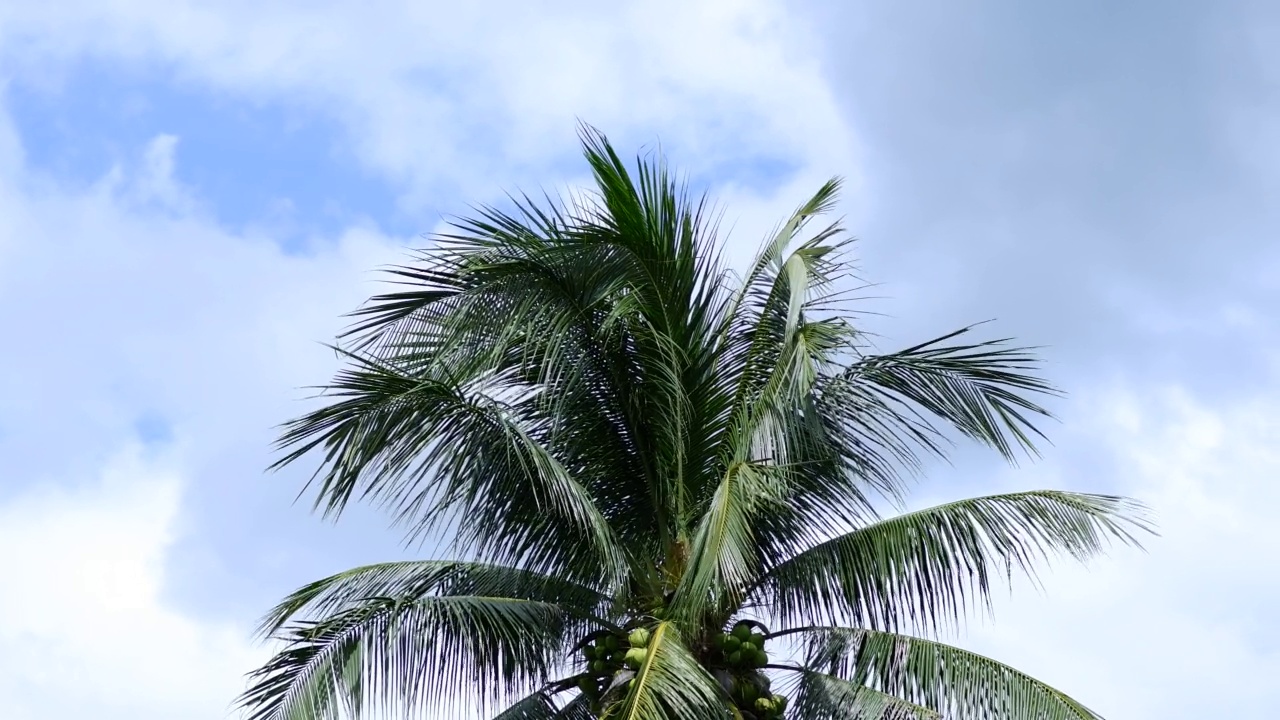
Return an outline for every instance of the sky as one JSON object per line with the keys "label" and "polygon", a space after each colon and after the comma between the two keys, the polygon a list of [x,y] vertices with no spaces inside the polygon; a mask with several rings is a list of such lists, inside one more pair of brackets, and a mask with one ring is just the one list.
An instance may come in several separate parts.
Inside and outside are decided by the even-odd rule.
{"label": "sky", "polygon": [[277,425],[305,409],[306,386],[323,383],[339,365],[321,345],[346,324],[341,316],[377,290],[377,267],[402,260],[442,219],[515,191],[584,184],[574,122],[592,122],[627,153],[657,146],[724,210],[730,253],[743,255],[828,176],[846,177],[843,212],[865,277],[879,283],[868,323],[889,350],[986,318],[993,334],[1043,346],[1048,376],[1066,391],[1041,461],[1011,469],[989,454],[965,451],[921,480],[913,506],[1007,490],[1050,487],[1131,495],[1152,505],[1162,536],[1081,567],[1065,562],[998,597],[992,619],[978,618],[953,641],[1033,673],[1114,720],[1269,719],[1280,696],[1280,533],[1273,518],[1280,503],[1280,341],[1275,320],[1280,272],[1280,9],[1265,1],[1020,3],[1009,0],[785,3],[780,0],[488,3],[195,0],[0,1],[0,323],[9,333],[0,355],[0,714],[8,720],[226,718],[248,672],[267,656],[250,632],[261,612],[299,584],[360,563],[413,556],[377,512],[358,508],[332,525],[295,500],[307,468],[265,474]]}

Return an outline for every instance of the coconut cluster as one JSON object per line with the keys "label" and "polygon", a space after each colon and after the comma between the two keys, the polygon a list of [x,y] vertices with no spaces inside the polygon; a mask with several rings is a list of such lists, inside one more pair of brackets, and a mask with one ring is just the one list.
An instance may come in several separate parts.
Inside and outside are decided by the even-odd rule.
{"label": "coconut cluster", "polygon": [[[764,648],[765,636],[746,622],[738,622],[728,633],[720,633],[712,637],[708,654],[703,658],[744,717],[750,720],[776,720],[782,717],[787,705],[787,698],[771,693],[769,679],[758,671],[768,664],[769,658]],[[605,704],[619,698],[635,681],[636,673],[647,661],[651,636],[649,629],[637,627],[626,636],[608,633],[596,634],[582,649],[586,670],[579,678],[578,688],[590,704],[591,713],[601,716]]]}
{"label": "coconut cluster", "polygon": [[[647,657],[650,634],[646,628],[637,628],[625,637],[613,634],[601,635],[590,641],[582,650],[587,670],[579,679],[578,688],[591,704],[593,714],[600,715],[603,709],[602,702],[605,695],[615,688],[618,673],[625,667],[633,671],[638,670],[644,663]],[[635,680],[627,679],[628,685]]]}
{"label": "coconut cluster", "polygon": [[731,632],[718,634],[713,640],[719,660],[727,667],[735,669],[752,669],[761,668],[768,664],[768,656],[764,648],[765,636],[761,633],[753,630],[749,624],[742,621],[733,627]]}
{"label": "coconut cluster", "polygon": [[765,646],[765,635],[757,630],[749,622],[738,622],[729,632],[716,635],[712,641],[711,665],[721,671],[715,672],[743,715],[761,720],[772,720],[782,717],[788,704],[785,696],[771,693],[770,680],[758,670],[769,664],[769,658]]}

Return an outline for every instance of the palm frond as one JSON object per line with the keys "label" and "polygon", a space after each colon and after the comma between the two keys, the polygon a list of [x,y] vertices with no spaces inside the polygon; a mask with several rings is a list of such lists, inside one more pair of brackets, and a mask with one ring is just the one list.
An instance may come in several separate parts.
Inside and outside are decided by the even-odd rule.
{"label": "palm frond", "polygon": [[260,633],[269,636],[280,630],[285,624],[303,614],[315,617],[323,617],[342,612],[375,598],[390,597],[409,600],[432,596],[475,596],[534,601],[558,606],[570,617],[606,625],[608,621],[595,617],[610,603],[610,598],[600,591],[562,579],[527,570],[484,563],[429,560],[381,563],[354,568],[308,584],[291,594],[265,617],[260,626]]}
{"label": "palm frond", "polygon": [[703,620],[709,597],[724,597],[731,606],[740,602],[743,588],[757,575],[760,563],[752,520],[769,504],[781,504],[784,488],[780,481],[781,475],[776,468],[749,462],[739,462],[727,470],[709,508],[695,529],[689,554],[690,561],[675,591],[672,606],[677,615],[689,621],[697,622]]}
{"label": "palm frond", "polygon": [[947,422],[964,435],[994,448],[1010,461],[1015,460],[1014,447],[1019,446],[1031,454],[1036,452],[1033,436],[1044,437],[1030,419],[1030,415],[1050,416],[1049,412],[1022,393],[1054,395],[1058,392],[1047,382],[1027,372],[1036,368],[1039,361],[1024,348],[1005,347],[1006,339],[967,344],[944,344],[970,331],[973,327],[967,327],[895,353],[863,356],[842,373],[840,381],[861,384],[893,403],[918,407]]}
{"label": "palm frond", "polygon": [[331,513],[339,513],[356,493],[392,508],[420,534],[452,521],[460,551],[498,562],[545,569],[586,572],[616,576],[623,570],[622,555],[611,527],[586,490],[543,440],[536,412],[528,398],[497,398],[480,383],[460,385],[447,376],[414,376],[375,358],[347,353],[355,367],[341,372],[329,389],[340,400],[292,422],[280,443],[298,446],[277,464],[290,462],[320,446],[326,451],[316,499]]}
{"label": "palm frond", "polygon": [[[829,241],[840,230],[835,224],[784,255],[795,234],[811,216],[829,209],[837,184],[832,181],[800,209],[761,253],[742,293],[729,305],[737,315],[726,320],[718,347],[723,401],[716,419],[721,428],[716,472],[722,479],[718,486],[707,481],[716,476],[707,471],[690,493],[696,498],[697,533],[703,550],[731,553],[722,557],[693,557],[695,595],[704,595],[710,587],[710,568],[717,568],[718,582],[734,602],[760,559],[773,559],[795,546],[825,515],[867,515],[870,507],[855,478],[841,474],[811,412],[815,385],[857,333],[836,317],[824,317],[814,308],[842,272],[834,259],[843,243]],[[759,518],[751,517],[764,505],[774,506]],[[728,490],[737,491],[737,500],[726,504]],[[815,487],[830,491],[813,496],[809,491]],[[726,511],[736,513],[731,526]],[[783,498],[797,500],[788,506]]]}
{"label": "palm frond", "polygon": [[1100,716],[1060,691],[1010,667],[977,654],[948,645],[915,637],[863,629],[824,627],[797,631],[805,647],[804,668],[846,680],[857,686],[865,686],[937,712],[949,720],[1100,720]]}
{"label": "palm frond", "polygon": [[795,716],[807,720],[944,720],[940,713],[868,687],[826,674],[801,669],[795,688],[794,700],[791,705]]}
{"label": "palm frond", "polygon": [[884,520],[819,544],[766,571],[751,596],[783,625],[819,620],[894,631],[907,624],[936,630],[941,623],[957,622],[973,598],[987,603],[993,578],[1010,575],[1015,568],[1035,580],[1035,563],[1061,553],[1082,561],[1103,551],[1110,540],[1136,545],[1135,531],[1151,532],[1140,504],[1118,497],[1043,490],[966,499]]}
{"label": "palm frond", "polygon": [[558,720],[565,717],[550,695],[541,690],[523,698],[493,717],[492,720]]}
{"label": "palm frond", "polygon": [[607,720],[727,720],[729,713],[720,685],[697,660],[682,641],[678,630],[673,623],[663,622],[655,628],[649,643],[645,660],[638,669],[623,698],[607,708],[603,717]]}
{"label": "palm frond", "polygon": [[501,703],[541,685],[562,657],[571,620],[555,603],[477,596],[375,597],[316,621],[303,621],[286,627],[275,637],[286,645],[265,665],[251,675],[251,686],[239,700],[249,720],[333,720],[371,710],[410,707],[443,707],[449,699],[474,698],[485,704]]}

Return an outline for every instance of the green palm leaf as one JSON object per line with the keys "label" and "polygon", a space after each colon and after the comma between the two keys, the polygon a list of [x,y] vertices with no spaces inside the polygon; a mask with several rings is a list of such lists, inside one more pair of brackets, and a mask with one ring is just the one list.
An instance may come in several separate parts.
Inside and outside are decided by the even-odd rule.
{"label": "green palm leaf", "polygon": [[684,619],[695,621],[703,620],[709,597],[723,597],[734,605],[741,600],[741,591],[758,572],[760,562],[752,529],[753,520],[767,503],[781,504],[784,490],[779,481],[781,475],[775,468],[744,462],[733,466],[727,471],[710,507],[695,530],[690,553],[690,564],[683,574],[673,599],[673,609]]}
{"label": "green palm leaf", "polygon": [[472,596],[433,596],[413,598],[373,598],[317,621],[300,622],[284,628],[276,637],[285,643],[284,649],[251,676],[251,686],[241,698],[242,706],[250,709],[249,720],[333,720],[364,710],[419,706],[430,698],[437,705],[443,698],[478,698],[482,702],[500,702],[543,682],[562,659],[568,630],[572,627],[564,611],[555,604],[516,599]]}
{"label": "green palm leaf", "polygon": [[493,720],[556,720],[565,717],[550,695],[543,691],[538,691],[523,698],[493,717]]}
{"label": "green palm leaf", "polygon": [[681,639],[677,628],[671,623],[661,623],[654,629],[645,660],[638,669],[623,698],[606,709],[605,720],[722,720],[730,717],[720,686],[691,653]]}
{"label": "green palm leaf", "polygon": [[767,570],[750,596],[782,624],[802,623],[816,618],[893,631],[906,624],[937,629],[941,622],[957,622],[973,597],[987,602],[992,579],[1010,573],[1015,568],[1035,579],[1035,563],[1057,553],[1084,560],[1103,551],[1109,539],[1137,545],[1132,530],[1149,531],[1139,504],[1117,497],[1053,491],[1034,491],[962,500],[885,520],[823,542]]}
{"label": "green palm leaf", "polygon": [[974,653],[937,642],[909,636],[862,629],[840,628],[810,628],[798,631],[805,647],[804,668],[846,680],[857,686],[865,686],[937,712],[949,720],[991,720],[995,718],[1016,718],[1028,720],[1100,720],[1100,716],[1063,693],[1012,668]]}
{"label": "green palm leaf", "polygon": [[420,533],[452,522],[459,551],[501,562],[568,571],[587,556],[596,567],[617,573],[623,561],[612,530],[587,491],[540,438],[535,409],[526,401],[495,397],[481,384],[460,385],[447,376],[415,377],[373,358],[347,353],[356,368],[343,371],[329,389],[339,400],[292,423],[281,442],[299,446],[277,464],[288,463],[321,446],[326,452],[319,496],[330,512],[339,513],[356,492],[395,509],[403,521],[414,523]]}
{"label": "green palm leaf", "polygon": [[605,625],[609,623],[594,617],[605,609],[611,598],[597,591],[562,579],[526,570],[484,563],[449,561],[402,561],[358,567],[309,584],[290,595],[264,618],[259,631],[266,635],[274,634],[288,622],[303,613],[320,617],[345,611],[374,598],[416,599],[433,595],[446,596],[475,596],[526,600],[556,605],[568,615]]}
{"label": "green palm leaf", "polygon": [[808,720],[944,720],[940,713],[868,687],[822,673],[801,670],[795,687],[794,716]]}
{"label": "green palm leaf", "polygon": [[1049,412],[1018,391],[1052,395],[1058,392],[1045,381],[1026,372],[1039,364],[1026,348],[1004,347],[1004,339],[969,344],[947,345],[947,341],[971,331],[969,326],[898,352],[861,358],[840,375],[840,382],[863,384],[893,403],[915,405],[946,421],[966,436],[988,445],[1010,460],[1014,460],[1014,446],[1018,445],[1028,452],[1036,452],[1031,435],[1042,437],[1027,415],[1049,416]]}

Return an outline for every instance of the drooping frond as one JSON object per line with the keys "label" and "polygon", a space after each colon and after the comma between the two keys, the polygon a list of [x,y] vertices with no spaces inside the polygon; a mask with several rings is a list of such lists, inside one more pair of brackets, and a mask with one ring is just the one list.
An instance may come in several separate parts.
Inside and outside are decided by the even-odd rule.
{"label": "drooping frond", "polygon": [[1100,716],[1063,693],[1027,675],[986,657],[948,645],[915,637],[862,629],[840,628],[810,628],[799,633],[805,648],[804,668],[845,680],[856,686],[865,686],[934,711],[951,720],[1099,720]]}
{"label": "drooping frond", "polygon": [[483,704],[502,703],[543,684],[567,648],[566,633],[576,626],[559,606],[549,603],[498,597],[466,596],[374,597],[318,620],[292,623],[275,636],[286,644],[265,666],[251,674],[251,686],[240,699],[249,720],[335,720],[367,710],[409,707],[440,707],[445,700],[474,699]]}
{"label": "drooping frond", "polygon": [[374,598],[412,599],[430,596],[478,596],[533,601],[557,606],[569,617],[582,621],[590,620],[605,626],[607,621],[596,618],[611,599],[598,591],[559,578],[521,569],[483,563],[451,561],[400,561],[359,567],[310,583],[291,594],[264,618],[260,630],[265,635],[272,635],[298,616],[323,617],[342,612]]}
{"label": "drooping frond", "polygon": [[795,686],[794,700],[791,705],[795,717],[811,720],[944,720],[940,713],[868,687],[823,673],[801,670]]}
{"label": "drooping frond", "polygon": [[597,716],[591,712],[590,704],[587,698],[583,695],[579,695],[564,705],[556,716],[557,720],[596,720]]}
{"label": "drooping frond", "polygon": [[550,695],[543,691],[539,691],[529,695],[514,703],[506,709],[494,716],[491,720],[559,720],[565,717]]}
{"label": "drooping frond", "polygon": [[1083,560],[1102,552],[1110,540],[1137,545],[1133,532],[1149,530],[1139,504],[1117,497],[1053,491],[1035,491],[967,499],[891,518],[823,542],[766,571],[750,598],[784,626],[819,620],[894,631],[906,626],[937,629],[941,623],[957,623],[972,600],[987,602],[992,580],[1017,570],[1034,578],[1036,563],[1058,553]]}
{"label": "drooping frond", "polygon": [[1033,436],[1044,437],[1027,415],[1049,416],[1049,412],[1027,397],[1025,393],[1056,395],[1056,390],[1044,380],[1028,373],[1039,364],[1026,348],[1006,347],[1004,339],[967,344],[945,344],[950,340],[968,332],[973,328],[966,327],[901,351],[887,354],[863,356],[840,375],[840,382],[860,384],[881,394],[886,400],[904,406],[900,412],[906,412],[910,406],[918,407],[945,421],[966,436],[994,448],[1010,461],[1015,459],[1014,446],[1035,453]]}
{"label": "drooping frond", "polygon": [[644,661],[627,687],[625,697],[605,711],[604,720],[727,720],[730,716],[720,685],[697,660],[682,641],[677,628],[671,623],[660,623],[653,631]]}
{"label": "drooping frond", "polygon": [[434,374],[413,376],[388,363],[349,353],[353,367],[342,371],[330,387],[331,395],[341,399],[292,423],[281,443],[299,445],[280,462],[289,462],[318,447],[326,450],[317,499],[331,512],[339,512],[353,496],[372,499],[396,510],[402,519],[425,531],[452,522],[459,551],[494,561],[559,572],[575,579],[617,576],[624,562],[612,529],[586,489],[556,455],[537,412],[536,398],[498,396],[481,382],[460,385],[443,369]]}

